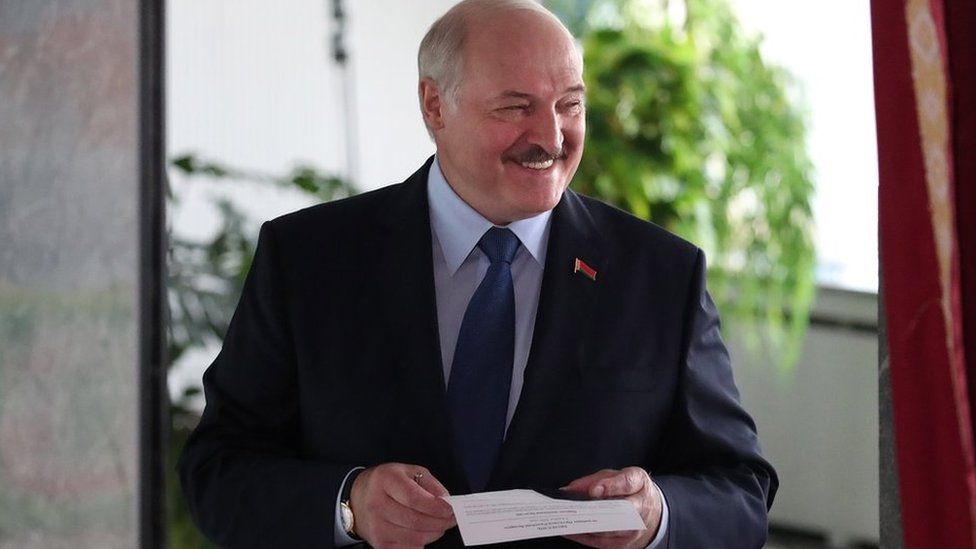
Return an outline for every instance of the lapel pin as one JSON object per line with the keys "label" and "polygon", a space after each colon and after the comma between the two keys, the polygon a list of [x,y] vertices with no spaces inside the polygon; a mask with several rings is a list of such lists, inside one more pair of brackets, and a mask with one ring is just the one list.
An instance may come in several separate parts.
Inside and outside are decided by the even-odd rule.
{"label": "lapel pin", "polygon": [[574,273],[581,273],[593,281],[596,281],[597,271],[591,267],[585,262],[579,258],[576,258],[574,265]]}

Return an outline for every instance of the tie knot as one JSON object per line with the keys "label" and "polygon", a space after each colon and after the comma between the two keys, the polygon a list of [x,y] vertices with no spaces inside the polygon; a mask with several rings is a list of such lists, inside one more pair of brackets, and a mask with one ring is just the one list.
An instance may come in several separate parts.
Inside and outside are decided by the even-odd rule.
{"label": "tie knot", "polygon": [[506,228],[492,227],[483,236],[477,245],[488,257],[492,264],[500,262],[511,263],[520,245],[518,237],[510,230]]}

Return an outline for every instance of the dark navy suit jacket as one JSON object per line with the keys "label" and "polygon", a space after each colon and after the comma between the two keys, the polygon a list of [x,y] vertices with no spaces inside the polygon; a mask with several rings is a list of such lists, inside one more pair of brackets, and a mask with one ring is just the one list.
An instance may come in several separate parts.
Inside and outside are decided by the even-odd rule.
{"label": "dark navy suit jacket", "polygon": [[[293,213],[264,224],[242,297],[219,355],[203,377],[207,404],[201,421],[183,451],[179,471],[192,515],[206,536],[226,547],[328,547],[333,543],[335,502],[342,479],[351,468],[396,461],[426,466],[454,494],[468,491],[452,449],[439,347],[426,184],[430,161],[404,183]],[[761,455],[753,421],[740,405],[714,306],[705,289],[705,261],[701,250],[658,227],[595,200],[567,191],[554,211],[535,330],[521,396],[488,489],[556,488],[601,469],[636,465],[647,469],[665,494],[670,510],[668,548],[759,548],[765,543],[767,512],[777,487],[776,473]],[[573,270],[577,257],[597,271],[595,281]],[[435,545],[461,545],[455,528]],[[565,539],[553,538],[533,542],[538,546],[571,544]]]}

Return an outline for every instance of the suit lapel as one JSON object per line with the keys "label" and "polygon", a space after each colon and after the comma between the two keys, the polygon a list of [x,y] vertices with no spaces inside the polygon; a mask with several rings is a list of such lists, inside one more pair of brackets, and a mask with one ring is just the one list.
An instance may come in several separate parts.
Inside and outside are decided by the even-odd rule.
{"label": "suit lapel", "polygon": [[382,227],[368,253],[374,259],[367,288],[388,318],[387,338],[383,344],[389,345],[394,358],[394,374],[396,386],[404,397],[405,409],[393,409],[390,421],[405,427],[410,431],[397,434],[411,439],[418,451],[415,456],[437,473],[448,488],[455,492],[465,484],[452,448],[440,349],[435,297],[430,226],[426,183],[431,160],[398,189],[382,212],[385,218],[378,221]]}
{"label": "suit lapel", "polygon": [[[488,489],[509,488],[520,462],[545,424],[548,415],[562,393],[562,387],[574,368],[580,366],[586,341],[584,327],[592,316],[599,285],[599,272],[606,268],[594,222],[579,197],[568,190],[553,212],[548,248],[533,338],[520,397]],[[596,281],[581,272],[573,272],[577,258],[596,272]]]}

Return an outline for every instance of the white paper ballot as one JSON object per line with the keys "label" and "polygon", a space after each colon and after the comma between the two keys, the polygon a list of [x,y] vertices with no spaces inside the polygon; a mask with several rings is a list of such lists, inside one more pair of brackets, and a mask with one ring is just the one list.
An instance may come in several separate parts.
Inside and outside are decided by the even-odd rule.
{"label": "white paper ballot", "polygon": [[443,498],[452,506],[464,544],[469,546],[553,536],[625,530],[645,529],[645,524],[630,501],[617,499],[578,501],[551,498],[532,490],[509,490],[448,497]]}

